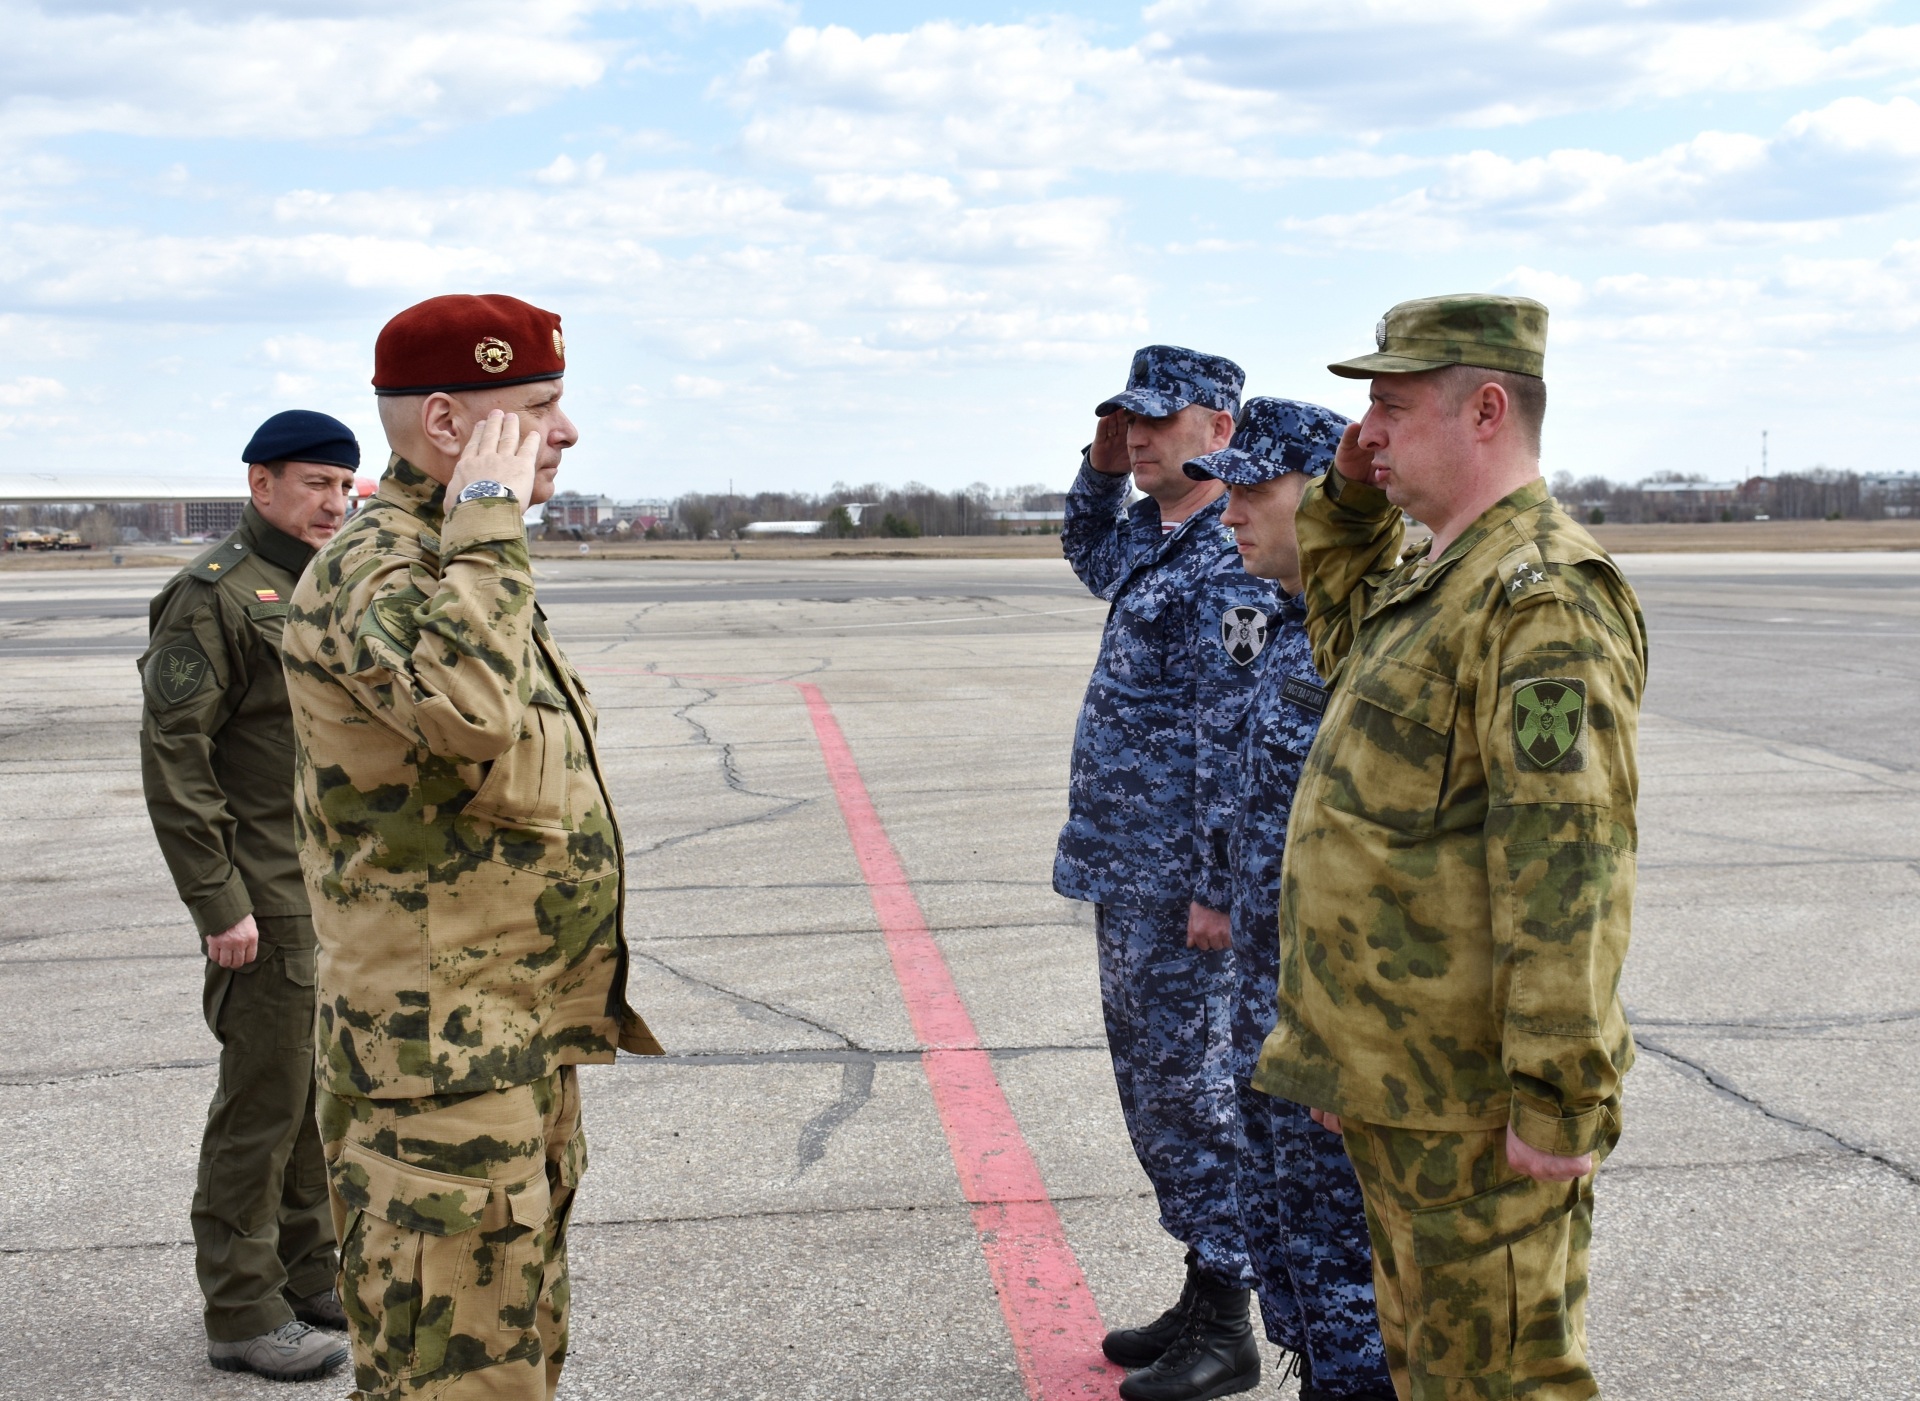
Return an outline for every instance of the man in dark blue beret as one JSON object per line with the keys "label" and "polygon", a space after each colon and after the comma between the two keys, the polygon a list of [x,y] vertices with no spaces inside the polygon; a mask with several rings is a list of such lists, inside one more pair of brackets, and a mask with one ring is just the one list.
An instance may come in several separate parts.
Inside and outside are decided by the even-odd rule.
{"label": "man in dark blue beret", "polygon": [[142,772],[149,811],[164,858],[204,946],[206,1020],[221,1047],[219,1081],[205,1127],[191,1215],[211,1365],[287,1381],[320,1377],[345,1361],[344,1320],[335,1289],[336,1252],[314,1101],[315,942],[293,829],[294,765],[291,716],[281,657],[281,635],[294,585],[318,547],[330,540],[346,519],[360,449],[349,428],[325,414],[294,409],[268,418],[244,449],[250,498],[239,527],[171,580],[150,605],[150,646],[139,662],[143,685]]}

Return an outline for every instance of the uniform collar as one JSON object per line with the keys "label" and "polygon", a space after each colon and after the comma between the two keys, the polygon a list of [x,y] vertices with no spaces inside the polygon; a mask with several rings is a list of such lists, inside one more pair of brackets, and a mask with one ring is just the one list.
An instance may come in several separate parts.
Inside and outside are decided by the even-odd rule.
{"label": "uniform collar", "polygon": [[1484,541],[1520,514],[1541,507],[1549,498],[1545,479],[1535,478],[1491,506],[1451,544],[1439,559],[1429,562],[1425,558],[1431,542],[1424,543],[1402,561],[1401,570],[1412,569],[1411,577],[1390,593],[1393,602],[1424,591],[1458,562],[1468,556]]}
{"label": "uniform collar", "polygon": [[302,572],[316,551],[304,542],[286,534],[268,522],[250,501],[243,508],[239,533],[255,554],[297,576]]}
{"label": "uniform collar", "polygon": [[1163,554],[1171,550],[1177,542],[1194,533],[1201,522],[1215,521],[1224,511],[1228,496],[1224,493],[1187,517],[1170,532],[1164,531],[1158,503],[1152,497],[1145,497],[1133,507],[1136,534],[1150,545],[1155,555]]}
{"label": "uniform collar", "polygon": [[436,481],[396,453],[390,456],[389,463],[376,492],[376,498],[395,506],[436,529],[441,525],[444,514],[445,484]]}

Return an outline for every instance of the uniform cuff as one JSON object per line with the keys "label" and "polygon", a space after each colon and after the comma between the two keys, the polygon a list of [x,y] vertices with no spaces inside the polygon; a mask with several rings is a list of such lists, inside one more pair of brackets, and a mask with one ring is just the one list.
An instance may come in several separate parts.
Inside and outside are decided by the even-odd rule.
{"label": "uniform cuff", "polygon": [[225,932],[254,911],[252,901],[238,871],[234,871],[220,890],[213,896],[189,907],[197,931],[202,938],[208,938]]}
{"label": "uniform cuff", "polygon": [[446,517],[442,537],[441,556],[444,561],[476,545],[514,541],[521,541],[523,557],[526,534],[523,512],[528,508],[516,499],[505,497],[478,497],[455,505]]}
{"label": "uniform cuff", "polygon": [[1569,1116],[1537,1109],[1516,1097],[1512,1104],[1510,1123],[1516,1135],[1530,1146],[1542,1152],[1562,1156],[1578,1156],[1595,1151],[1603,1145],[1613,1121],[1613,1107],[1603,1103],[1581,1115]]}
{"label": "uniform cuff", "polygon": [[1099,472],[1091,465],[1090,447],[1083,450],[1081,466],[1075,488],[1078,492],[1097,497],[1105,496],[1124,497],[1129,489],[1130,475],[1116,475]]}
{"label": "uniform cuff", "polygon": [[1324,493],[1329,501],[1351,514],[1368,517],[1377,517],[1387,514],[1390,504],[1384,491],[1369,482],[1352,481],[1336,469],[1329,469],[1321,478]]}

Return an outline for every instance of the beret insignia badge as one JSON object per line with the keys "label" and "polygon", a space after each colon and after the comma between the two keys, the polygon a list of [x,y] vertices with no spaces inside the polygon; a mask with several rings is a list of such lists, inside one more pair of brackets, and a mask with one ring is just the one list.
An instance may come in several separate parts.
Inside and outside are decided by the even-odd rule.
{"label": "beret insignia badge", "polygon": [[509,368],[514,353],[510,345],[502,339],[490,336],[479,340],[474,351],[474,358],[483,370],[490,374],[501,374]]}
{"label": "beret insignia badge", "polygon": [[565,351],[565,342],[560,330],[556,328],[551,332],[555,355],[564,363]]}

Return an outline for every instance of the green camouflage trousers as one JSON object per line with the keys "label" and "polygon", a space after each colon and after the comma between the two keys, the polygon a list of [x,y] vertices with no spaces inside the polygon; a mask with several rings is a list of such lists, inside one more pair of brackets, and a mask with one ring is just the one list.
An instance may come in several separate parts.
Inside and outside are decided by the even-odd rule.
{"label": "green camouflage trousers", "polygon": [[1362,1188],[1373,1249],[1376,1304],[1388,1362],[1401,1401],[1585,1401],[1600,1394],[1586,1363],[1585,1308],[1594,1178],[1547,1184],[1517,1174],[1506,1164],[1504,1129],[1461,1133],[1415,1131],[1350,1122],[1343,1124],[1345,1144]]}
{"label": "green camouflage trousers", "polygon": [[209,959],[204,970],[203,1013],[220,1046],[218,1085],[207,1114],[191,1211],[196,1273],[204,1299],[204,1322],[209,1339],[228,1343],[271,1331],[294,1317],[286,1295],[305,1297],[329,1288],[338,1268],[314,1098],[315,950],[311,924],[303,917],[259,917],[261,943],[255,960],[239,969],[225,970]]}
{"label": "green camouflage trousers", "polygon": [[371,1100],[319,1094],[333,1213],[341,1242],[340,1289],[356,1371],[353,1401],[430,1398],[437,1401],[551,1401],[566,1356],[569,1295],[565,1236],[575,1189],[586,1164],[577,1072],[568,1065],[542,1080],[508,1089],[410,1100]]}

